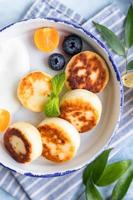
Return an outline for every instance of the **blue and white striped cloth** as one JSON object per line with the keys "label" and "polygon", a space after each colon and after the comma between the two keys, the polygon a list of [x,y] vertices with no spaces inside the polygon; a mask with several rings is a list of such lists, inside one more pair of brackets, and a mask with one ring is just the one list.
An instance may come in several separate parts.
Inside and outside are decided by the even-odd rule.
{"label": "blue and white striped cloth", "polygon": [[[34,178],[28,177],[11,172],[1,166],[0,169],[0,187],[1,187],[8,192],[17,199],[22,200],[71,200],[75,198],[83,189],[82,181],[81,177],[82,175],[83,169],[78,171],[71,174],[60,177],[48,178]],[[103,24],[107,26],[111,29],[120,37],[123,30],[123,24],[125,16],[121,14],[120,10],[113,5],[110,5],[106,7],[92,18],[88,20],[83,19],[79,14],[68,8],[56,0],[37,0],[30,9],[25,16],[24,19],[41,17],[43,18],[48,17],[52,17],[69,20],[81,25],[86,29],[93,33],[99,38],[100,37],[92,25],[91,21],[94,20]],[[117,144],[125,140],[129,136],[133,135],[133,89],[125,89],[125,101],[124,110],[119,129],[114,137],[112,141],[111,146],[117,146]],[[111,51],[114,60],[119,68],[121,73],[123,73],[125,69],[125,62],[122,57],[118,56]],[[128,57],[129,61],[133,56],[133,51],[131,51]],[[112,156],[119,150],[117,147]]]}

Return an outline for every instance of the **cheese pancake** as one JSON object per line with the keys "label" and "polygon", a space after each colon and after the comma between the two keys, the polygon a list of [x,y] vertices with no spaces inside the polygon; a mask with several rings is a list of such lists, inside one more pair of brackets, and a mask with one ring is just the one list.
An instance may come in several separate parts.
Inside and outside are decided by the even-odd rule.
{"label": "cheese pancake", "polygon": [[17,162],[24,163],[30,162],[34,160],[40,156],[42,152],[42,143],[40,134],[38,130],[32,125],[28,123],[24,122],[18,122],[13,124],[7,129],[7,130],[4,135],[4,144],[6,148],[9,153]]}
{"label": "cheese pancake", "polygon": [[80,143],[80,138],[79,134],[75,128],[75,127],[65,120],[58,118],[48,118],[41,122],[42,123],[38,126],[38,130],[40,131],[42,139],[43,147],[43,149],[42,156],[51,161],[59,163],[61,162],[68,161],[74,157],[76,153]]}
{"label": "cheese pancake", "polygon": [[93,93],[83,89],[74,89],[76,90],[72,90],[66,93],[61,100],[60,105],[60,111],[61,113],[60,117],[68,121],[75,126],[76,129],[81,133],[86,132],[94,128],[98,123],[99,122],[102,110],[102,107],[101,102],[97,95]]}
{"label": "cheese pancake", "polygon": [[17,94],[19,99],[23,106],[32,111],[36,112],[40,112],[44,110],[45,103],[48,99],[49,94],[50,96],[51,90],[51,76],[43,72],[39,71],[35,71],[30,73],[21,79],[19,84],[18,87]]}
{"label": "cheese pancake", "polygon": [[70,89],[85,89],[95,93],[99,93],[99,92],[103,91],[103,90],[107,84],[109,79],[109,72],[106,64],[102,57],[95,53],[90,51],[84,51],[72,57],[70,61],[68,63],[66,69],[66,86]]}

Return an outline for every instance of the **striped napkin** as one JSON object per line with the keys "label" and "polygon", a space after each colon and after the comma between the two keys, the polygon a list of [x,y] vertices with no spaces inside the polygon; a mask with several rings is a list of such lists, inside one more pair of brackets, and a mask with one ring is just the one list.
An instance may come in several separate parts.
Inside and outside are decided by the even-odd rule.
{"label": "striped napkin", "polygon": [[[75,172],[71,174],[60,177],[48,178],[34,178],[28,177],[11,172],[1,166],[0,169],[0,187],[1,187],[8,192],[17,199],[22,200],[70,200],[75,199],[78,195],[83,189],[81,177],[82,175],[83,169]],[[68,8],[56,0],[37,0],[23,18],[25,19],[41,17],[43,18],[47,17],[51,17],[63,19],[72,21],[83,26],[83,27],[91,32],[101,39],[95,29],[92,25],[91,21],[94,20],[103,24],[107,26],[115,32],[120,37],[123,30],[123,23],[125,16],[121,14],[120,10],[113,5],[112,4],[106,7],[92,18],[88,20],[83,19],[79,14]],[[125,101],[124,110],[119,129],[111,142],[110,146],[117,146],[121,142],[131,135],[133,135],[133,90],[125,88]],[[125,69],[125,62],[122,57],[120,57],[110,51],[112,54],[114,60],[119,68],[121,73],[123,73]],[[133,57],[133,51],[131,51],[128,56],[129,60]],[[118,151],[118,148],[116,148],[112,155]]]}

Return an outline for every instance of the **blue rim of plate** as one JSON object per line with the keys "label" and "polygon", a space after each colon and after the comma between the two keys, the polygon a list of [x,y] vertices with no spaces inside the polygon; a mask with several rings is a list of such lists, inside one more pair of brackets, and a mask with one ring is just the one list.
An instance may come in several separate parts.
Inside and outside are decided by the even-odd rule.
{"label": "blue rim of plate", "polygon": [[15,23],[10,24],[0,30],[0,32],[4,31],[4,30],[9,28],[14,25],[18,24],[22,22],[25,22],[33,20],[33,21],[38,20],[48,20],[52,22],[59,23],[61,23],[72,27],[73,28],[83,32],[84,33],[100,46],[105,52],[107,54],[108,58],[112,65],[115,72],[117,81],[119,82],[120,96],[120,110],[118,119],[115,127],[113,132],[111,136],[106,143],[101,149],[98,153],[97,153],[85,164],[77,168],[70,170],[69,170],[62,172],[57,172],[49,174],[43,174],[39,175],[29,172],[24,173],[20,173],[6,165],[0,162],[0,166],[1,165],[7,169],[13,171],[11,172],[19,173],[19,174],[31,177],[33,177],[48,178],[61,176],[66,175],[79,170],[85,167],[86,166],[98,156],[103,151],[108,147],[112,140],[119,126],[120,121],[122,114],[124,102],[124,93],[123,84],[121,78],[119,69],[116,66],[111,55],[111,54],[107,48],[103,43],[103,42],[98,39],[91,33],[85,29],[81,26],[69,21],[65,20],[61,20],[57,18],[48,17],[46,18],[27,19],[26,19],[19,21]]}

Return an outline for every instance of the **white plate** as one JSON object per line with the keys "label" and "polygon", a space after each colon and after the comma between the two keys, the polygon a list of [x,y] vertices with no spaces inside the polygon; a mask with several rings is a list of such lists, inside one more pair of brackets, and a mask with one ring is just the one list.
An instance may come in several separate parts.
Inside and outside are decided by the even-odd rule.
{"label": "white plate", "polygon": [[[59,49],[55,50],[55,52],[62,52],[61,44],[64,35],[68,35],[70,33],[75,33],[82,37],[84,41],[84,50],[92,50],[100,54],[104,58],[108,65],[110,74],[110,79],[108,84],[105,90],[99,96],[102,101],[103,107],[102,116],[100,122],[96,128],[89,132],[81,135],[81,144],[76,157],[72,160],[66,163],[61,164],[57,164],[51,163],[41,157],[35,161],[29,164],[20,164],[18,163],[10,157],[4,147],[3,142],[1,136],[0,155],[0,161],[2,165],[6,166],[6,167],[22,174],[34,176],[40,176],[44,177],[57,176],[72,172],[82,167],[91,161],[95,157],[105,148],[106,148],[110,140],[116,131],[120,120],[120,116],[122,108],[123,100],[123,89],[119,73],[108,52],[104,45],[90,33],[84,30],[80,27],[70,23],[70,22],[61,21],[53,19],[34,19],[30,20],[24,21],[11,25],[0,32],[0,40],[7,40],[16,37],[20,39],[24,43],[28,50],[30,58],[30,62],[31,70],[42,70],[53,75],[56,73],[48,67],[47,61],[50,54],[40,52],[35,46],[33,40],[33,35],[36,28],[51,26],[56,27],[60,34],[60,42]],[[33,113],[21,107],[19,111],[13,116],[13,121],[28,121],[36,125],[44,118],[43,114]]]}

